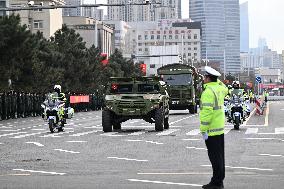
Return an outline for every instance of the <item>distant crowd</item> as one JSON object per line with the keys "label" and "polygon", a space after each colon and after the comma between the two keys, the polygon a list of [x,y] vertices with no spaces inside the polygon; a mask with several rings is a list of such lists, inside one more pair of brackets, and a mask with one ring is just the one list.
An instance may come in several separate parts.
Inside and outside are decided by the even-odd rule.
{"label": "distant crowd", "polygon": [[[36,93],[20,92],[10,91],[6,92],[0,93],[0,120],[12,119],[19,118],[32,117],[41,116],[43,111],[41,105],[44,101],[46,99],[46,95],[42,93]],[[92,111],[101,110],[103,105],[103,100],[102,96],[95,94],[86,94],[66,93],[66,107],[73,107],[76,112],[83,111]],[[70,103],[70,96],[79,96],[82,95],[89,95],[89,102],[83,103],[76,103],[74,104]]]}

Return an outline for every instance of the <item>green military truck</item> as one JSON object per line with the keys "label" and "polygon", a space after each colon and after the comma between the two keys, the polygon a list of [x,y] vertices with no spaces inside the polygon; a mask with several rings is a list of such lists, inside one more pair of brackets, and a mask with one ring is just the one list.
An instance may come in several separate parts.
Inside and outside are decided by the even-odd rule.
{"label": "green military truck", "polygon": [[131,119],[142,119],[150,123],[155,123],[155,131],[162,131],[169,128],[169,97],[167,92],[165,83],[157,77],[138,77],[136,78],[110,78],[110,82],[108,84],[105,97],[105,106],[102,112],[102,124],[104,132],[112,132],[113,129],[117,130],[121,128],[121,123]]}
{"label": "green military truck", "polygon": [[197,113],[197,107],[201,93],[202,84],[202,75],[198,74],[195,68],[189,65],[183,64],[170,64],[162,67],[157,70],[158,75],[160,76],[167,85],[167,90],[169,94],[170,98],[170,102],[169,102],[171,110],[184,110],[188,109],[191,114]]}

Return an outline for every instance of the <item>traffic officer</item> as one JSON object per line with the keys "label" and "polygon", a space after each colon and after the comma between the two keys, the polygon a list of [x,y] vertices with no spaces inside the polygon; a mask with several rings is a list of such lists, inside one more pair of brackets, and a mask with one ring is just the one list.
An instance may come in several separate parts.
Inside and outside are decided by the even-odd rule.
{"label": "traffic officer", "polygon": [[224,145],[224,127],[225,123],[224,104],[224,99],[228,92],[227,87],[217,78],[222,75],[213,68],[206,66],[205,69],[206,73],[204,79],[204,90],[201,96],[200,121],[200,131],[202,135],[208,150],[209,159],[212,165],[213,171],[213,176],[209,184],[201,186],[206,189],[219,189],[224,188],[223,183],[225,176],[225,168]]}

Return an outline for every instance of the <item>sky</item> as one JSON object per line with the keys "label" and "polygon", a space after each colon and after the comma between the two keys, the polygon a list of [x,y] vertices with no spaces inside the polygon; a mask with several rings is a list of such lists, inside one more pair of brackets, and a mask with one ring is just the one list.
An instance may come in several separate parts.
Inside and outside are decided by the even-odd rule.
{"label": "sky", "polygon": [[[277,50],[280,54],[284,48],[284,23],[283,25],[284,17],[284,0],[238,0],[242,3],[248,1],[249,5],[249,10],[250,32],[250,48],[257,47],[259,37],[266,38],[268,45],[272,50]],[[189,0],[182,0],[182,14],[183,18],[188,18]],[[107,3],[107,0],[97,0],[97,3]],[[96,0],[85,0],[89,3],[94,3]],[[106,10],[105,13],[106,15]]]}

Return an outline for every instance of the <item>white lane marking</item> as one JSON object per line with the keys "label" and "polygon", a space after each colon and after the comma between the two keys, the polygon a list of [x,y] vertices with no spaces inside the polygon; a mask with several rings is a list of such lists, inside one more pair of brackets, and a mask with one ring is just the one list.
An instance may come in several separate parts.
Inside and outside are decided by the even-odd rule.
{"label": "white lane marking", "polygon": [[28,132],[18,132],[16,133],[12,133],[0,135],[0,139],[2,137],[15,135],[19,134],[23,134]]}
{"label": "white lane marking", "polygon": [[265,122],[264,126],[268,126],[268,125],[269,119],[268,121],[269,115],[269,107],[270,103],[268,101],[267,105],[265,118]]}
{"label": "white lane marking", "polygon": [[243,124],[243,126],[247,126],[247,122],[249,121],[252,116],[253,115],[254,115],[255,110],[256,112],[256,108],[254,108],[254,109],[250,114],[250,115]]}
{"label": "white lane marking", "polygon": [[224,133],[225,135],[229,133],[232,129],[230,128],[224,128]]}
{"label": "white lane marking", "polygon": [[88,141],[67,141],[65,142],[72,143],[86,143]]}
{"label": "white lane marking", "polygon": [[207,172],[181,172],[177,173],[136,173],[139,175],[210,175],[213,173]]}
{"label": "white lane marking", "polygon": [[258,132],[258,128],[248,128],[245,133],[246,134],[257,134]]}
{"label": "white lane marking", "polygon": [[97,130],[93,131],[90,131],[86,132],[78,133],[71,135],[68,136],[83,136],[89,134],[95,133],[99,131]]}
{"label": "white lane marking", "polygon": [[8,174],[4,175],[0,175],[1,177],[8,176],[30,176],[32,174]]}
{"label": "white lane marking", "polygon": [[57,135],[69,134],[67,133],[72,133],[75,131],[73,130],[70,131],[57,133],[51,134],[49,134],[41,136],[39,136],[45,138],[50,137],[55,138],[58,137],[62,137]]}
{"label": "white lane marking", "polygon": [[34,144],[38,146],[43,147],[44,145],[40,143],[36,142],[25,142],[28,144]]}
{"label": "white lane marking", "polygon": [[250,140],[280,140],[282,139],[276,138],[245,138],[243,139]]}
{"label": "white lane marking", "polygon": [[184,141],[200,141],[202,139],[181,139]]}
{"label": "white lane marking", "polygon": [[140,132],[135,132],[127,135],[131,136],[138,136],[143,134],[147,132],[145,131],[138,131]]}
{"label": "white lane marking", "polygon": [[277,157],[284,157],[283,155],[279,155],[265,154],[259,154],[260,156],[264,156]]}
{"label": "white lane marking", "polygon": [[0,131],[7,132],[12,132],[21,130],[22,129],[18,129],[16,130],[0,130]]}
{"label": "white lane marking", "polygon": [[32,133],[28,134],[20,135],[13,137],[9,137],[12,138],[17,138],[15,139],[19,138],[23,138],[31,136],[38,135],[46,132],[38,132],[36,133]]}
{"label": "white lane marking", "polygon": [[156,142],[154,141],[150,141],[138,140],[127,140],[125,141],[134,142],[142,142],[154,144],[161,145],[165,143]]}
{"label": "white lane marking", "polygon": [[275,133],[280,134],[284,134],[284,127],[280,128],[275,128]]}
{"label": "white lane marking", "polygon": [[155,135],[160,136],[164,136],[169,135],[174,132],[181,130],[179,129],[171,129],[164,131],[157,134]]}
{"label": "white lane marking", "polygon": [[284,133],[257,133],[260,135],[279,135],[284,134]]}
{"label": "white lane marking", "polygon": [[27,172],[34,173],[51,174],[52,175],[64,175],[67,173],[60,173],[54,172],[40,171],[32,170],[18,169],[12,169],[15,171]]}
{"label": "white lane marking", "polygon": [[195,129],[187,133],[186,134],[186,135],[191,136],[195,136],[200,134],[200,129]]}
{"label": "white lane marking", "polygon": [[53,150],[63,152],[75,154],[79,154],[80,152],[71,151],[60,149],[55,149]]}
{"label": "white lane marking", "polygon": [[144,160],[134,159],[125,158],[113,157],[106,157],[109,159],[115,159],[122,160],[131,161],[144,162],[148,162],[148,160]]}
{"label": "white lane marking", "polygon": [[0,144],[4,144],[2,143],[0,143]]}
{"label": "white lane marking", "polygon": [[83,127],[86,128],[102,128],[102,124],[98,124],[100,125],[93,126]]}
{"label": "white lane marking", "polygon": [[[258,168],[244,167],[239,167],[225,166],[227,168],[236,169],[240,169],[253,170],[268,171],[273,171],[273,169],[268,169]],[[211,165],[200,165],[203,167],[211,167]]]}
{"label": "white lane marking", "polygon": [[175,121],[174,122],[170,122],[169,125],[172,125],[179,122],[190,118],[194,116],[189,116]]}
{"label": "white lane marking", "polygon": [[186,186],[190,186],[201,187],[202,185],[197,184],[181,183],[168,182],[160,181],[143,180],[138,179],[127,179],[128,181],[135,182],[151,183],[156,184],[160,184],[173,185]]}
{"label": "white lane marking", "polygon": [[43,131],[47,129],[32,129],[30,130],[39,131]]}
{"label": "white lane marking", "polygon": [[5,128],[10,129],[14,127],[6,126],[1,126],[1,128]]}
{"label": "white lane marking", "polygon": [[108,136],[113,137],[126,136],[124,135],[115,135],[119,132],[112,132],[108,133],[99,134],[102,136]]}
{"label": "white lane marking", "polygon": [[186,147],[187,149],[191,149],[202,150],[206,150],[207,152],[207,149],[205,148],[191,147]]}
{"label": "white lane marking", "polygon": [[6,124],[11,125],[10,121],[9,123]]}

